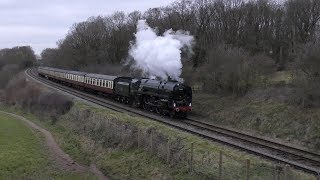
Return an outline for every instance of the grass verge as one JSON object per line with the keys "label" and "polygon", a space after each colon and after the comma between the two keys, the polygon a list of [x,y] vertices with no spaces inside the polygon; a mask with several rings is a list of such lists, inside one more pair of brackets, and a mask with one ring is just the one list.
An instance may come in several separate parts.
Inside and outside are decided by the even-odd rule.
{"label": "grass verge", "polygon": [[87,173],[77,173],[63,172],[56,169],[55,165],[50,162],[47,151],[48,151],[47,147],[44,144],[44,139],[40,133],[40,132],[31,129],[25,124],[21,121],[11,116],[4,113],[0,112],[0,145],[1,149],[0,154],[0,179],[19,179],[23,178],[32,179],[46,179],[49,177],[56,179],[92,179],[94,178],[91,174]]}
{"label": "grass verge", "polygon": [[[54,135],[63,149],[75,159],[83,163],[88,164],[95,162],[98,166],[106,175],[112,179],[200,179],[213,179],[218,177],[219,173],[219,156],[222,155],[222,174],[225,179],[240,179],[246,177],[246,163],[248,159],[251,162],[250,175],[253,179],[268,179],[273,178],[275,169],[274,164],[258,157],[254,156],[217,144],[211,142],[153,121],[138,117],[133,117],[125,113],[120,113],[105,109],[93,107],[77,102],[68,114],[59,119],[56,124],[52,125],[49,121],[28,113],[23,115],[31,117],[38,123],[50,130]],[[290,169],[289,175],[298,179],[310,179],[312,176]],[[191,162],[191,143],[193,143],[193,159]],[[283,177],[283,171],[279,171],[278,175]],[[150,142],[154,144],[150,148]],[[192,161],[192,172],[190,167]]]}

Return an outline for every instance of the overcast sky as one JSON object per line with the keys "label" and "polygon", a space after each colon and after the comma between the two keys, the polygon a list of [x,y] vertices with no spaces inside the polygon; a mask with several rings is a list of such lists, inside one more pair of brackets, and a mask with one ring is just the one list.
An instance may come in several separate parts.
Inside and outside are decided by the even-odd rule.
{"label": "overcast sky", "polygon": [[48,1],[42,0],[0,0],[0,49],[5,48],[10,48],[15,46],[30,45],[38,55],[43,49],[51,47],[56,47],[56,43],[59,39],[63,39],[69,29],[74,23],[83,21],[91,16],[104,15],[109,15],[116,11],[120,11],[131,12],[135,10],[145,11],[150,8],[168,5],[175,0],[92,0],[88,1],[84,0],[52,0]]}

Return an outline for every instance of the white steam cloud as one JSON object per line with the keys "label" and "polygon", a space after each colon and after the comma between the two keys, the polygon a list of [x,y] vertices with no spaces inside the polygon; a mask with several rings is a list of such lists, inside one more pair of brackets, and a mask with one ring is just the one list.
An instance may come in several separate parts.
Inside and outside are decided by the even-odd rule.
{"label": "white steam cloud", "polygon": [[183,80],[180,77],[182,69],[181,55],[181,51],[184,47],[190,53],[192,52],[193,36],[189,35],[189,32],[179,30],[179,31],[168,30],[161,36],[157,36],[156,31],[150,27],[148,25],[145,20],[139,20],[137,26],[137,31],[135,34],[136,41],[130,46],[129,55],[134,58],[133,68],[141,70],[147,76],[152,77],[156,76],[164,80],[168,79],[168,76],[173,79],[181,81]]}

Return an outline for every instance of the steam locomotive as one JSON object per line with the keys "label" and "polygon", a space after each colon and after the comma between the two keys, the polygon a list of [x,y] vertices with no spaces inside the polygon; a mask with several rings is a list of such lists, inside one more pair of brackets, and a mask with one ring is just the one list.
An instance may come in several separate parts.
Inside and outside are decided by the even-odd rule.
{"label": "steam locomotive", "polygon": [[138,79],[138,78],[105,75],[101,74],[97,74],[75,71],[71,71],[47,67],[39,67],[38,72],[39,76],[43,77],[62,84],[98,94],[102,94],[107,95],[118,101],[132,106],[138,108],[143,108],[143,109],[164,115],[168,115],[171,117],[186,117],[188,112],[192,111],[192,91],[190,87],[180,82],[171,80],[167,81],[163,81],[145,78]]}

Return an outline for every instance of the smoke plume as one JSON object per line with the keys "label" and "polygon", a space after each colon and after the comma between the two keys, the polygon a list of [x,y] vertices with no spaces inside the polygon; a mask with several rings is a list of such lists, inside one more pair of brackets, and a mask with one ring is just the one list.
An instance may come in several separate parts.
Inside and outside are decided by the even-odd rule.
{"label": "smoke plume", "polygon": [[154,77],[158,77],[164,80],[168,79],[168,76],[173,79],[181,81],[183,80],[180,77],[182,69],[181,54],[182,49],[187,50],[190,54],[192,51],[193,37],[187,32],[179,30],[180,31],[167,30],[162,36],[157,36],[156,31],[150,27],[148,25],[145,20],[139,20],[137,26],[137,31],[135,34],[135,40],[131,46],[129,51],[129,55],[133,58],[134,62],[132,67],[135,69],[141,70],[145,76]]}

